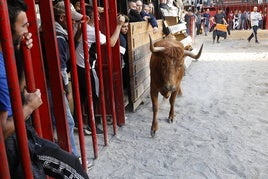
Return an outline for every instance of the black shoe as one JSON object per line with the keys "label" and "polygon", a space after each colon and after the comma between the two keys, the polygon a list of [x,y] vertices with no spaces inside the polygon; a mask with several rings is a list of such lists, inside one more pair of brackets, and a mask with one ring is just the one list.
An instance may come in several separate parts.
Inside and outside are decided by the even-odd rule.
{"label": "black shoe", "polygon": [[217,43],[220,43],[218,40]]}
{"label": "black shoe", "polygon": [[250,42],[250,39],[247,39],[248,42]]}
{"label": "black shoe", "polygon": [[[102,130],[97,127],[96,128],[96,134],[103,134],[103,130]],[[88,125],[87,130],[92,131],[90,127]]]}
{"label": "black shoe", "polygon": [[257,44],[259,44],[259,41],[254,42]]}

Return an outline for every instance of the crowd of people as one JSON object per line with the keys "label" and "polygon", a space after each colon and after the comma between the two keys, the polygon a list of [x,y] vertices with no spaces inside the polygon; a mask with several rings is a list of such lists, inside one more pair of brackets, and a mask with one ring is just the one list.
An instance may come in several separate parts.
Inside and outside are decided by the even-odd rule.
{"label": "crowd of people", "polygon": [[[204,33],[204,35],[207,36],[209,32],[213,32],[213,42],[215,42],[215,38],[217,37],[217,41],[219,44],[219,40],[218,40],[220,36],[226,38],[227,33],[228,34],[230,35],[232,29],[233,30],[248,30],[253,29],[254,31],[254,35],[258,28],[259,29],[264,29],[266,25],[266,14],[261,11],[262,10],[258,11],[257,7],[253,7],[252,11],[248,10],[243,11],[239,10],[231,11],[227,14],[226,13],[223,9],[219,8],[214,16],[212,16],[209,8],[206,8],[199,10],[197,8],[195,12],[193,12],[192,7],[185,11],[184,20],[187,24],[187,29],[190,28],[188,24],[190,24],[190,19],[193,18],[195,23],[196,29],[195,35],[199,35]],[[226,35],[224,34],[220,34],[219,37],[217,34],[222,33],[220,32],[215,31],[215,28],[216,24],[222,24],[226,26]],[[255,16],[257,16],[257,20],[253,21],[253,16],[255,19]],[[248,39],[249,42],[253,36],[249,38]],[[255,41],[258,42],[258,40]]]}

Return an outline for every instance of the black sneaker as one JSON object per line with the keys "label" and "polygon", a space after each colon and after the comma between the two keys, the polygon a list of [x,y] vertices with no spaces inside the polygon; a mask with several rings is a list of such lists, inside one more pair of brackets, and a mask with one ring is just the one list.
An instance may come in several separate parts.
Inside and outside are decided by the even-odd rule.
{"label": "black sneaker", "polygon": [[[102,130],[97,127],[96,128],[96,134],[103,134],[103,130]],[[88,125],[87,130],[91,131],[91,129]]]}
{"label": "black sneaker", "polygon": [[97,127],[96,128],[96,134],[103,134],[103,130],[102,130]]}

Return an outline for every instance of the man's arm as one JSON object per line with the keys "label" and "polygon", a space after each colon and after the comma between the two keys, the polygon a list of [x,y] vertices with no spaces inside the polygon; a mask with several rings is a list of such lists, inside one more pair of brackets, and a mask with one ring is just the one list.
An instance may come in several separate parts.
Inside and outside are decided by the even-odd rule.
{"label": "man's arm", "polygon": [[110,41],[111,47],[114,47],[119,37],[120,32],[121,28],[125,21],[125,17],[121,15],[119,15],[117,20],[118,22],[115,30],[113,34],[110,38]]}
{"label": "man's arm", "polygon": [[[24,95],[26,102],[25,100],[25,105],[23,105],[23,114],[24,120],[27,120],[34,110],[38,108],[42,103],[41,94],[39,89],[35,91],[37,92],[32,93],[28,93],[25,89]],[[14,121],[13,117],[8,117],[8,112],[6,111],[1,111],[0,114],[0,123],[3,131],[4,137],[5,139],[11,135],[15,132],[15,128]]]}

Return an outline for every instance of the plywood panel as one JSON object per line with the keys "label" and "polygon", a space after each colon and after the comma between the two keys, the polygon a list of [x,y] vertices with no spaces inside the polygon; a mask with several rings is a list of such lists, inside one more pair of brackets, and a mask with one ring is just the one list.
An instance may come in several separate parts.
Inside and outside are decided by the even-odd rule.
{"label": "plywood panel", "polygon": [[151,54],[149,46],[149,33],[154,41],[162,39],[163,35],[162,30],[163,24],[163,20],[158,20],[159,29],[157,33],[153,33],[153,30],[151,26],[148,22],[140,22],[130,23],[128,38],[129,65],[130,83],[130,92],[131,94],[129,103],[132,107],[133,112],[143,100],[144,97],[148,95],[150,83],[150,78],[149,63]]}

